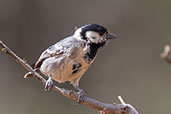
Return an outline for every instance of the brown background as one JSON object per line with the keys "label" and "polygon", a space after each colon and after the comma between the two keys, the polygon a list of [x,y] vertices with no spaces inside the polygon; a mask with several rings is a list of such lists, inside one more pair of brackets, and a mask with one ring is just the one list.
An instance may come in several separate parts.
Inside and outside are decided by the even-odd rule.
{"label": "brown background", "polygon": [[[165,44],[171,44],[171,12],[171,0],[105,0],[54,0],[0,0],[0,40],[4,41],[7,45],[21,57],[26,59],[31,64],[37,60],[41,52],[48,47],[63,38],[74,33],[74,27],[90,23],[96,23],[101,24],[117,35],[117,39],[110,42],[104,48],[99,51],[98,56],[95,62],[82,78],[79,85],[85,90],[87,96],[97,99],[101,101],[110,103],[117,102],[117,96],[120,95],[124,98],[126,102],[135,106],[141,114],[163,114],[170,113],[171,99],[171,68],[168,64],[161,60],[159,56],[162,51]],[[33,79],[25,80],[23,76],[26,70],[6,55],[0,52],[0,114],[48,114],[96,114],[98,112],[83,105],[77,107],[74,102],[54,92],[45,92],[42,85],[37,80]]]}

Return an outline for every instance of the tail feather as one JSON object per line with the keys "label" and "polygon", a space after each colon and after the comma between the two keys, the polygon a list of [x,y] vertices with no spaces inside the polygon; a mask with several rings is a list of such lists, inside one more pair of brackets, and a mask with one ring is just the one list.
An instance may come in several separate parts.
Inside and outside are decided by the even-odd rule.
{"label": "tail feather", "polygon": [[[42,58],[44,59],[41,59],[34,64],[34,68],[36,69],[40,68],[43,62],[46,58]],[[47,56],[47,58],[48,58],[48,57]]]}

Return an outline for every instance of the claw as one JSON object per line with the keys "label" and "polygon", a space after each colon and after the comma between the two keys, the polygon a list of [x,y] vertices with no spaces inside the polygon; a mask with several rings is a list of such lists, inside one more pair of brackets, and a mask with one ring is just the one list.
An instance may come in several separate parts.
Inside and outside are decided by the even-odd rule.
{"label": "claw", "polygon": [[77,104],[78,105],[82,104],[82,102],[84,98],[84,93],[83,89],[82,89],[77,85],[75,86],[74,87],[78,90],[77,95],[78,93]]}
{"label": "claw", "polygon": [[82,89],[78,91],[80,92],[76,93],[78,94],[77,103],[78,105],[82,104],[82,103],[84,96],[84,91]]}
{"label": "claw", "polygon": [[46,82],[45,87],[45,91],[50,91],[51,87],[53,86],[53,82],[51,76],[49,76],[48,80]]}

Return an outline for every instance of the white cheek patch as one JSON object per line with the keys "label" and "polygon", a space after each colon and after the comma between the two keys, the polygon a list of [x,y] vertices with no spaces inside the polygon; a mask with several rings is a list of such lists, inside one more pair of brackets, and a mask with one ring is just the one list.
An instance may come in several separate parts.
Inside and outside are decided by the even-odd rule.
{"label": "white cheek patch", "polygon": [[100,38],[100,36],[97,32],[91,31],[87,31],[86,33],[86,37],[89,38],[94,38],[92,37]]}
{"label": "white cheek patch", "polygon": [[101,42],[102,38],[97,32],[91,31],[87,31],[86,33],[86,37],[92,42],[97,43]]}

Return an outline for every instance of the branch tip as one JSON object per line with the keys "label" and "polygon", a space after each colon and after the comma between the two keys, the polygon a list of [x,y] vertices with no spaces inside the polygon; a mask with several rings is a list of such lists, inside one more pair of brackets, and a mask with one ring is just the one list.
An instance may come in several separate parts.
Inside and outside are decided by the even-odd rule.
{"label": "branch tip", "polygon": [[0,49],[4,48],[3,47],[3,43],[0,39]]}
{"label": "branch tip", "polygon": [[168,45],[167,44],[164,48],[164,50],[161,54],[160,57],[167,62],[171,64],[171,59],[168,55],[171,50],[171,47]]}
{"label": "branch tip", "polygon": [[29,72],[25,74],[24,77],[26,79],[34,76],[33,75],[31,72]]}
{"label": "branch tip", "polygon": [[125,107],[126,105],[126,104],[120,95],[119,97],[118,95],[118,98],[122,105],[123,104]]}
{"label": "branch tip", "polygon": [[170,52],[171,49],[169,45],[166,45],[164,48],[163,54],[162,52],[161,54],[161,58],[163,58],[167,57],[169,52]]}

